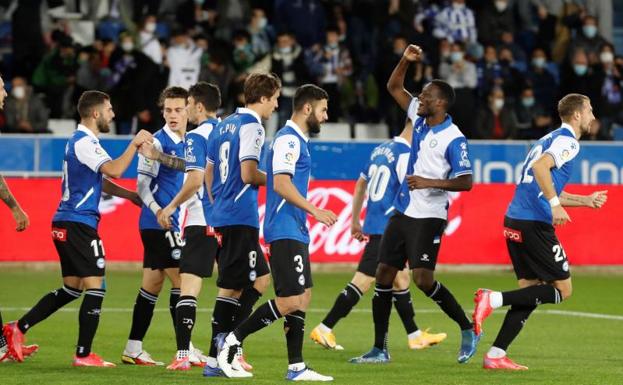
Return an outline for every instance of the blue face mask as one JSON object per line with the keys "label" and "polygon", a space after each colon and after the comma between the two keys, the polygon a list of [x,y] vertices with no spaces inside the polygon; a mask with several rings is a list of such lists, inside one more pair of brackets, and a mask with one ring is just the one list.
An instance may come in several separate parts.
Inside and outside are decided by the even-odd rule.
{"label": "blue face mask", "polygon": [[545,58],[539,57],[535,57],[537,58],[533,58],[532,63],[534,67],[540,68],[544,68],[546,64],[546,62]]}
{"label": "blue face mask", "polygon": [[459,62],[459,61],[463,60],[463,52],[457,51],[451,53],[450,58],[453,63]]}
{"label": "blue face mask", "polygon": [[596,36],[597,32],[597,27],[594,25],[587,25],[583,26],[583,32],[585,36],[589,38],[593,38]]}
{"label": "blue face mask", "polygon": [[576,64],[574,65],[573,66],[574,71],[578,76],[582,76],[586,74],[588,70],[588,66],[583,64]]}
{"label": "blue face mask", "polygon": [[526,97],[521,99],[522,105],[527,108],[531,107],[535,104],[535,100],[534,97]]}

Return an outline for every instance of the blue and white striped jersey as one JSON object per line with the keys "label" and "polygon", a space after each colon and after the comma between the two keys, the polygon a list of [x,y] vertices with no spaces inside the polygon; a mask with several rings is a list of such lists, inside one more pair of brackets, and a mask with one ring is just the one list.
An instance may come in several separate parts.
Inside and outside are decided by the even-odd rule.
{"label": "blue and white striped jersey", "polygon": [[532,147],[524,162],[521,176],[516,188],[514,196],[507,210],[506,215],[514,219],[539,221],[552,224],[552,212],[548,201],[544,198],[543,194],[534,177],[531,165],[544,154],[551,155],[555,162],[555,167],[551,171],[552,180],[557,196],[562,192],[572,173],[576,157],[579,152],[580,145],[570,125],[563,123],[561,127],[538,140]]}
{"label": "blue and white striped jersey", "polygon": [[102,175],[100,167],[111,159],[107,152],[102,148],[96,135],[86,127],[80,124],[68,141],[65,150],[63,165],[62,192],[62,199],[52,221],[60,221],[79,222],[96,229],[100,220],[99,205],[102,188]]}
{"label": "blue and white striped jersey", "polygon": [[[166,167],[161,167],[159,162],[151,160],[139,154],[138,167],[138,173],[152,178],[150,182],[150,189],[157,204],[161,207],[167,206],[173,199],[181,188],[184,178],[183,172]],[[184,141],[166,125],[153,135],[153,141],[154,147],[164,153],[178,157],[184,157]],[[139,218],[139,229],[143,230],[148,229],[162,230],[162,227],[158,224],[156,216],[147,206],[143,204]],[[178,208],[171,217],[172,231],[179,232],[181,227],[180,218],[180,214],[181,210]]]}
{"label": "blue and white striped jersey", "polygon": [[[219,121],[216,119],[209,119],[199,124],[201,125],[188,133],[186,139],[186,172],[193,170],[199,170],[204,172],[208,162],[209,154],[209,138]],[[212,204],[209,199],[204,183],[193,197],[187,203],[187,209],[186,226],[202,226],[211,225]],[[212,192],[214,198],[217,195],[220,184],[215,179],[212,186]]]}
{"label": "blue and white striped jersey", "polygon": [[410,143],[402,137],[397,136],[390,141],[385,142],[375,148],[371,154],[368,162],[359,176],[368,182],[368,196],[366,208],[366,214],[363,227],[363,233],[370,235],[378,235],[383,233],[390,216],[394,213],[394,202],[399,191],[406,174],[410,155]]}
{"label": "blue and white striped jersey", "polygon": [[298,191],[303,197],[307,197],[308,187],[311,170],[311,158],[308,146],[308,139],[297,124],[289,119],[285,125],[277,134],[268,153],[267,164],[267,195],[266,212],[263,229],[265,239],[268,243],[282,239],[292,239],[306,244],[310,242],[307,224],[307,213],[302,209],[291,204],[274,191],[274,176],[280,174],[289,174],[292,178],[292,182]]}
{"label": "blue and white striped jersey", "polygon": [[248,108],[238,108],[236,112],[219,123],[213,133],[214,137],[213,150],[214,156],[209,158],[214,164],[215,170],[221,185],[221,189],[214,202],[212,215],[213,227],[219,227],[237,225],[245,225],[259,228],[258,201],[258,187],[243,183],[241,175],[241,162],[251,160],[259,163],[262,148],[265,138],[265,132],[258,114]]}

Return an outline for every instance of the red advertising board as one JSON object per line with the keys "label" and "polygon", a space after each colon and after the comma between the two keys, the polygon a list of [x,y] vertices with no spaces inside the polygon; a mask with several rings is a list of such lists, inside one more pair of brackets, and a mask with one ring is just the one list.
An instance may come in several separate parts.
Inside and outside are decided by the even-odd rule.
{"label": "red advertising board", "polygon": [[[513,185],[497,184],[475,185],[471,192],[452,194],[448,226],[441,246],[440,263],[455,264],[509,264],[503,236],[503,215],[515,189]],[[60,199],[60,180],[55,178],[29,179],[8,178],[8,183],[13,192],[30,217],[31,225],[24,233],[15,232],[10,212],[4,205],[0,205],[0,261],[56,261],[57,257],[51,238],[51,219]],[[609,190],[609,200],[604,209],[568,208],[572,222],[556,231],[572,264],[579,265],[623,264],[623,238],[619,234],[620,218],[623,218],[623,186],[592,186],[577,185],[566,188],[569,192],[585,194],[597,190]],[[351,202],[354,181],[311,181],[309,199],[317,205],[334,211],[338,216],[338,221],[331,229],[310,219],[310,250],[313,262],[357,262],[364,245],[350,237]],[[107,260],[112,261],[140,261],[142,257],[142,247],[138,231],[138,208],[127,201],[115,198],[102,201],[101,207],[102,215],[99,231],[104,243]],[[120,180],[121,185],[134,189],[135,180]],[[260,199],[260,218],[264,215],[264,195]]]}

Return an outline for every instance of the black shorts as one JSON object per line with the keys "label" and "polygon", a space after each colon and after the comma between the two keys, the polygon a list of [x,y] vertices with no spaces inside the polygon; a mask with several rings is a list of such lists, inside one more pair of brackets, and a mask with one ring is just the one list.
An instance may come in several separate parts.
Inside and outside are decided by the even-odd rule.
{"label": "black shorts", "polygon": [[446,220],[439,218],[414,218],[398,213],[390,218],[384,233],[382,237],[379,255],[379,261],[386,264],[401,270],[405,267],[405,262],[409,262],[410,269],[419,268],[425,268],[431,270],[435,269],[442,236],[446,226]]}
{"label": "black shorts", "polygon": [[187,273],[195,275],[202,278],[206,278],[212,276],[215,259],[218,251],[218,244],[215,235],[212,231],[208,232],[211,228],[207,226],[186,226],[184,232],[184,239],[185,243],[182,249],[182,255],[179,265],[180,269],[180,273]]}
{"label": "black shorts", "polygon": [[84,277],[101,276],[105,276],[105,250],[102,241],[97,232],[97,230],[85,224],[78,222],[61,221],[52,223],[52,238],[60,259],[62,274],[63,277],[74,276],[84,278]]}
{"label": "black shorts", "polygon": [[538,279],[544,281],[564,280],[570,277],[569,264],[565,252],[556,236],[554,228],[551,224],[538,221],[520,220],[504,217],[504,233],[509,254],[511,258],[517,279]]}
{"label": "black shorts", "polygon": [[252,287],[257,277],[263,276],[270,273],[266,259],[259,243],[259,229],[254,227],[243,225],[235,225],[231,226],[220,227],[216,229],[220,247],[218,253],[218,272],[217,287],[225,289],[242,289]]}
{"label": "black shorts", "polygon": [[287,297],[304,294],[305,290],[313,286],[311,275],[308,244],[290,239],[276,240],[270,244],[270,265],[275,292],[278,297]]}
{"label": "black shorts", "polygon": [[375,277],[378,264],[379,260],[379,254],[381,243],[382,235],[369,235],[369,240],[365,247],[357,269],[357,271],[362,273],[370,277]]}
{"label": "black shorts", "polygon": [[161,270],[171,268],[178,268],[184,243],[180,233],[165,230],[149,229],[143,229],[140,233],[144,249],[144,260],[143,267],[155,270]]}

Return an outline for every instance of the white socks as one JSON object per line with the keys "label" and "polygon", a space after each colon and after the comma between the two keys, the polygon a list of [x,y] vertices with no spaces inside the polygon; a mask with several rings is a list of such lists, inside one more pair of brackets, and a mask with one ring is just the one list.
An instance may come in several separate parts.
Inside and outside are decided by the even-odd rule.
{"label": "white socks", "polygon": [[414,339],[418,337],[422,334],[421,330],[417,330],[417,331],[408,334],[408,339]]}
{"label": "white socks", "polygon": [[318,326],[319,329],[324,333],[328,333],[332,331],[333,330],[322,323],[321,322]]}
{"label": "white socks", "polygon": [[492,291],[489,296],[489,302],[491,307],[495,309],[501,307],[503,304],[503,300],[502,293],[500,292],[494,292]]}
{"label": "white socks", "polygon": [[495,347],[491,347],[487,353],[487,356],[490,358],[501,358],[505,356],[506,356],[506,352],[503,350],[499,348]]}
{"label": "white socks", "polygon": [[300,371],[305,369],[306,367],[305,363],[303,362],[299,362],[301,363],[289,364],[288,366],[288,370],[296,371]]}
{"label": "white socks", "polygon": [[128,340],[126,346],[125,350],[127,353],[134,354],[138,354],[142,352],[142,341],[136,340]]}

